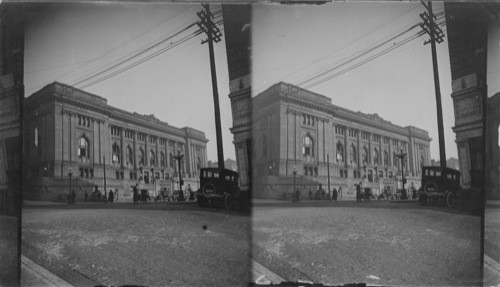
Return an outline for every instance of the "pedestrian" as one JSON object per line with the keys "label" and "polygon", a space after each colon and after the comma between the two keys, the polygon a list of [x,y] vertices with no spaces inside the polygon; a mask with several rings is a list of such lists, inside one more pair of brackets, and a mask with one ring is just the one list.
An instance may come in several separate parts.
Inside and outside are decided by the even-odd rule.
{"label": "pedestrian", "polygon": [[138,186],[137,183],[134,187],[133,185],[133,202],[134,204],[138,203]]}
{"label": "pedestrian", "polygon": [[312,192],[310,188],[309,191],[309,200],[312,200]]}
{"label": "pedestrian", "polygon": [[114,197],[114,193],[112,189],[110,189],[109,194],[109,202],[112,203],[113,203]]}
{"label": "pedestrian", "polygon": [[300,191],[297,187],[295,193],[295,202],[299,202],[300,200]]}
{"label": "pedestrian", "polygon": [[357,184],[356,187],[356,200],[357,202],[361,202],[361,188],[360,184]]}
{"label": "pedestrian", "polygon": [[333,190],[333,200],[336,201],[337,201],[338,193],[337,194],[337,190],[335,187]]}
{"label": "pedestrian", "polygon": [[85,203],[86,203],[88,199],[88,195],[87,191],[85,191],[84,198]]}

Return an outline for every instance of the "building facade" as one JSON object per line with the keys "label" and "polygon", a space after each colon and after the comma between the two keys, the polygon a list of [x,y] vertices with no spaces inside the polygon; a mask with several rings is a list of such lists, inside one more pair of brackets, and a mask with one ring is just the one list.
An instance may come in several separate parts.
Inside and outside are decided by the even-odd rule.
{"label": "building facade", "polygon": [[198,185],[199,169],[207,165],[206,143],[208,142],[203,132],[188,127],[177,128],[159,120],[153,115],[142,115],[122,110],[107,104],[106,99],[60,83],[54,82],[25,99],[24,130],[24,154],[27,197],[35,199],[52,200],[65,197],[71,184],[79,199],[96,185],[101,189],[118,189],[119,195],[130,196],[131,186],[137,183],[143,188],[157,192],[161,190],[171,191],[179,189],[179,176],[178,163],[174,156],[183,155],[180,174],[186,188],[189,183],[195,190]]}
{"label": "building facade", "polygon": [[233,140],[235,147],[235,152],[238,172],[240,177],[239,183],[242,190],[250,190],[252,181],[252,164],[251,160],[252,132],[251,91],[250,55],[251,15],[251,5],[245,5],[237,4],[235,5],[222,5],[222,11],[224,20],[224,24],[226,51],[228,66],[230,98],[231,104],[233,125],[230,130],[233,135]]}
{"label": "building facade", "polygon": [[0,215],[20,216],[21,212],[21,190],[22,172],[21,168],[22,148],[22,127],[21,123],[24,88],[23,77],[24,79],[24,23],[23,19],[24,15],[21,7],[17,7],[13,4],[2,3],[0,6],[0,38]]}
{"label": "building facade", "polygon": [[[403,176],[406,181],[405,188],[414,185],[417,189],[420,185],[420,174],[422,166],[430,164],[430,138],[427,131],[412,126],[402,127],[393,124],[383,119],[376,114],[367,114],[356,112],[334,105],[330,98],[303,89],[286,83],[280,82],[253,98],[253,117],[254,145],[253,158],[255,183],[260,187],[254,189],[257,197],[279,197],[292,190],[291,185],[295,185],[301,189],[317,189],[320,183],[326,188],[329,178],[331,188],[336,187],[347,191],[353,196],[354,184],[362,183],[362,187],[370,187],[376,193],[386,189],[393,191],[402,187]],[[400,154],[406,154],[402,164]]]}
{"label": "building facade", "polygon": [[445,3],[445,11],[452,82],[452,96],[454,107],[455,125],[452,129],[455,133],[461,174],[461,183],[464,188],[469,188],[474,185],[482,190],[482,185],[484,154],[484,143],[485,125],[483,115],[486,88],[486,36],[487,30],[485,9],[479,5],[472,3]]}

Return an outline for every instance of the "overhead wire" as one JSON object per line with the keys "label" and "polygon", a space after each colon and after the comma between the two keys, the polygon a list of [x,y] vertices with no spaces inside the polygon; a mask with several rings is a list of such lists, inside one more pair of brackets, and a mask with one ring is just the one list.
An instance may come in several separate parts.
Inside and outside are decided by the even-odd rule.
{"label": "overhead wire", "polygon": [[83,64],[75,69],[75,70],[69,73],[65,73],[64,78],[93,62],[99,61],[104,59],[122,56],[126,55],[129,53],[124,53],[117,55],[107,56],[117,50],[142,37],[153,30],[166,23],[178,16],[192,7],[187,7],[180,10],[173,15],[168,16],[159,20],[158,22],[143,30],[135,36],[121,43],[116,47],[110,49],[99,56],[92,59],[87,60],[79,62],[73,63],[57,66],[36,70],[25,72],[25,74],[30,74],[38,72],[56,69],[74,65]]}
{"label": "overhead wire", "polygon": [[196,23],[192,23],[178,31],[174,32],[174,34],[169,36],[150,46],[135,51],[132,55],[128,56],[116,63],[109,65],[86,77],[77,81],[72,84],[73,86],[77,86],[109,71],[135,58],[140,56],[149,51],[170,40],[176,36],[196,25]]}
{"label": "overhead wire", "polygon": [[326,70],[309,77],[302,81],[297,84],[298,86],[302,86],[326,74],[342,67],[362,57],[396,39],[411,31],[419,26],[418,24],[415,24],[403,31],[375,45],[357,53],[341,63],[333,67],[331,67]]}
{"label": "overhead wire", "polygon": [[[79,88],[83,89],[92,86],[110,78],[116,76],[133,68],[158,56],[178,46],[203,33],[202,29],[199,29],[189,35],[184,37],[176,42],[172,42],[169,46],[163,48],[151,54],[147,55],[143,58],[137,60],[118,70],[112,71],[112,69],[116,68],[130,61],[138,56],[143,54],[149,51],[160,44],[165,42],[165,39],[150,46],[146,49],[124,60],[117,64],[113,65],[107,69],[96,74],[91,78],[95,78],[98,76],[110,71],[110,73],[99,78],[95,79],[88,83],[84,84]],[[196,22],[187,26],[185,30],[184,28],[167,39],[169,40],[190,28],[196,24]],[[214,22],[217,25],[222,23],[222,17],[215,17]],[[216,11],[215,14],[221,14]]]}
{"label": "overhead wire", "polygon": [[[358,38],[339,49],[332,52],[318,59],[309,62],[290,65],[286,67],[308,64],[304,68],[310,67],[316,63],[330,57],[335,54],[349,47],[355,43],[359,41],[376,32],[386,26],[419,7],[420,6],[414,6],[402,12],[394,17],[370,30]],[[302,69],[300,69],[284,76],[283,78],[287,78],[295,74],[299,73]],[[280,68],[269,69],[264,71],[280,69],[285,67],[278,67]],[[326,68],[319,71],[323,71],[329,68]],[[262,87],[261,91],[265,89]]]}
{"label": "overhead wire", "polygon": [[[348,72],[368,63],[406,44],[426,34],[424,31],[419,31],[419,32],[391,46],[364,60],[334,74],[303,87],[308,89],[323,83],[327,81],[342,75]],[[436,24],[441,25],[444,23],[442,21],[441,23]]]}
{"label": "overhead wire", "polygon": [[[365,50],[361,52],[356,54],[350,58],[336,66],[320,72],[303,80],[296,85],[303,86],[309,88],[318,84],[325,82],[317,79],[348,64],[357,60],[361,57],[366,55],[371,52],[400,37],[419,26],[420,22],[418,21],[411,25],[412,26],[400,33],[378,44],[374,47]],[[376,58],[389,52],[402,45],[395,44],[387,49],[389,50],[383,50]],[[411,41],[423,35],[423,30],[410,37]],[[436,13],[438,19],[442,19],[444,16],[444,11]],[[345,70],[349,71],[353,69],[349,67]],[[443,25],[444,23],[443,21],[437,25]],[[356,68],[362,65],[355,64]],[[344,74],[346,72],[343,72],[336,76]],[[306,84],[311,82],[316,84]],[[405,39],[403,44],[407,43]],[[330,77],[328,76],[325,78],[330,79]]]}

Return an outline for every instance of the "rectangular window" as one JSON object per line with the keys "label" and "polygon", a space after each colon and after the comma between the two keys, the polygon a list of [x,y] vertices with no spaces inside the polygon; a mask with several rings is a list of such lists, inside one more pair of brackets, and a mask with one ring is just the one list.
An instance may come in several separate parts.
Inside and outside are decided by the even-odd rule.
{"label": "rectangular window", "polygon": [[83,177],[84,175],[84,169],[82,168],[79,169],[80,175],[80,177]]}
{"label": "rectangular window", "polygon": [[120,179],[120,175],[119,171],[116,171],[116,179]]}

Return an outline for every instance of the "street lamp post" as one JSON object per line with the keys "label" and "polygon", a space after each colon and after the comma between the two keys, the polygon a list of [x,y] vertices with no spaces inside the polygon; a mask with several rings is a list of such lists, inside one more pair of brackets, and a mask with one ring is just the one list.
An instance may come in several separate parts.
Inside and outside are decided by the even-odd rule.
{"label": "street lamp post", "polygon": [[403,151],[402,149],[400,154],[396,154],[396,158],[397,156],[401,161],[401,166],[402,184],[402,197],[406,197],[405,186],[406,178],[405,180],[404,169],[404,160],[407,155],[407,153],[403,153]]}
{"label": "street lamp post", "polygon": [[69,205],[71,201],[71,197],[72,181],[72,177],[73,173],[72,168],[70,168],[68,173],[69,179],[69,188],[68,201],[68,205]]}
{"label": "street lamp post", "polygon": [[178,201],[185,201],[185,198],[182,189],[183,182],[182,178],[181,167],[181,161],[184,156],[180,154],[180,151],[176,151],[179,153],[173,158],[176,159],[178,161],[178,165],[179,183],[179,194]]}
{"label": "street lamp post", "polygon": [[292,196],[293,201],[295,202],[296,200],[295,196],[296,196],[295,190],[296,188],[296,177],[297,171],[295,166],[293,171],[294,179],[294,186]]}

